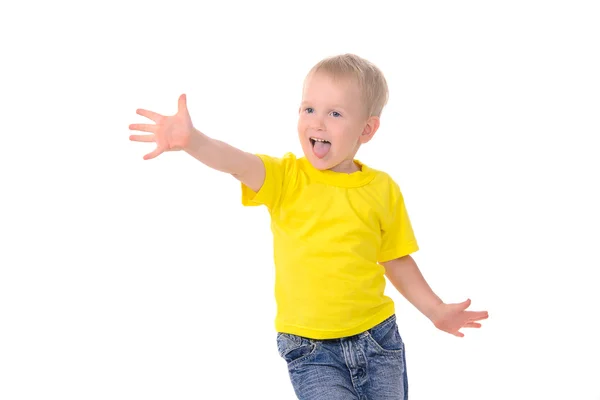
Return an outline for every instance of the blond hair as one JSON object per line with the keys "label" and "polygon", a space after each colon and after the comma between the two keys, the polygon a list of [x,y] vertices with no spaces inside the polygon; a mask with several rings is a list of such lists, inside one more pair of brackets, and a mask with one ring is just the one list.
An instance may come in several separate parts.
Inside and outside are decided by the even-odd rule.
{"label": "blond hair", "polygon": [[349,77],[358,83],[362,96],[363,103],[367,112],[367,116],[380,116],[384,107],[387,103],[389,97],[387,82],[381,70],[369,61],[353,54],[344,54],[326,58],[317,63],[308,73],[307,77],[319,71],[326,72],[335,80]]}

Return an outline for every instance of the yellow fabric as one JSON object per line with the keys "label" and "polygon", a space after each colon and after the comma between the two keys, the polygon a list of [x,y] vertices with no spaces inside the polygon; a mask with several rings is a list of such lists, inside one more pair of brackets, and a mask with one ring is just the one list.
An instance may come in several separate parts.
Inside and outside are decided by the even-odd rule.
{"label": "yellow fabric", "polygon": [[354,335],[371,328],[395,313],[393,300],[384,294],[385,284],[384,267],[379,264],[417,251],[418,247],[399,187],[386,173],[372,169],[356,160],[362,170],[349,174],[317,170],[304,158],[297,158],[290,152],[279,158],[258,154],[266,168],[265,182],[257,193],[242,184],[242,204],[249,206],[265,205],[270,212],[273,237],[275,272],[275,293],[277,308],[275,327],[277,331],[317,339],[330,339]]}

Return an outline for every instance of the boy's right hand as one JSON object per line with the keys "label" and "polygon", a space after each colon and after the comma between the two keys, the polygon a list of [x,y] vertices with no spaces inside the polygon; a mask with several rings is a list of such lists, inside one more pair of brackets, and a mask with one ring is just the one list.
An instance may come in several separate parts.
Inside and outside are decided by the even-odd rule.
{"label": "boy's right hand", "polygon": [[154,158],[166,151],[183,150],[207,166],[216,170],[230,174],[257,193],[265,181],[266,171],[263,161],[257,155],[243,151],[221,141],[210,138],[194,128],[186,104],[186,95],[182,94],[179,98],[178,105],[178,112],[172,116],[164,116],[148,110],[139,109],[135,112],[152,120],[157,124],[130,124],[128,129],[152,133],[144,135],[130,135],[130,140],[140,142],[156,142],[156,149],[142,157],[146,160]]}
{"label": "boy's right hand", "polygon": [[164,116],[154,112],[142,109],[136,110],[136,113],[148,118],[157,124],[133,124],[129,125],[129,129],[138,131],[149,132],[152,134],[138,135],[130,135],[130,140],[140,142],[156,142],[156,149],[142,157],[146,160],[154,158],[166,151],[184,150],[189,144],[191,136],[194,129],[187,107],[186,100],[186,95],[182,94],[179,98],[178,103],[178,112],[172,116]]}

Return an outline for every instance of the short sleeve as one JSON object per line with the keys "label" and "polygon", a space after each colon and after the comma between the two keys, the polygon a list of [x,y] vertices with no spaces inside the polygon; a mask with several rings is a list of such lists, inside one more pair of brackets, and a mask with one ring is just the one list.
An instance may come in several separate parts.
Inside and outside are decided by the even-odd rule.
{"label": "short sleeve", "polygon": [[242,204],[245,206],[255,206],[264,205],[270,210],[277,206],[280,201],[284,191],[286,176],[289,172],[290,168],[290,163],[293,162],[293,155],[287,154],[281,158],[273,157],[261,154],[256,154],[263,162],[265,169],[265,179],[260,189],[256,193],[243,183],[241,184],[242,198]]}
{"label": "short sleeve", "polygon": [[378,262],[385,262],[411,254],[419,249],[412,227],[405,204],[404,199],[399,187],[395,182],[391,181],[391,188],[389,208],[389,213],[386,218],[382,218],[382,239],[381,246],[378,258]]}

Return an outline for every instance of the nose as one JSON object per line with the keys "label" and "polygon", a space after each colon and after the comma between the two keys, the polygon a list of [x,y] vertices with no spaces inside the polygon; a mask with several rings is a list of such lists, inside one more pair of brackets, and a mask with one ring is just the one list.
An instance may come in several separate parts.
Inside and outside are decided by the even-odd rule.
{"label": "nose", "polygon": [[312,117],[310,123],[310,127],[314,130],[316,130],[321,131],[325,129],[324,120],[323,118],[315,113]]}

